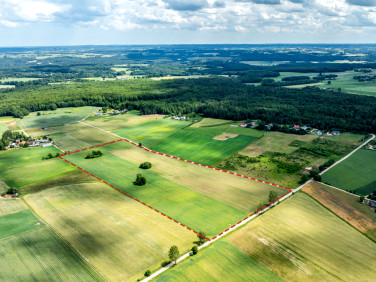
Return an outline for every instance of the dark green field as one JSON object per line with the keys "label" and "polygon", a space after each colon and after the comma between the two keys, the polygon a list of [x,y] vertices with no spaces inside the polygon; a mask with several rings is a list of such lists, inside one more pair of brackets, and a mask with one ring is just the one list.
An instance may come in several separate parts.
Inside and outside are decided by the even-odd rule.
{"label": "dark green field", "polygon": [[158,151],[196,162],[208,165],[214,165],[225,158],[242,149],[258,137],[241,135],[234,138],[230,138],[224,141],[212,139],[217,136],[223,133],[227,126],[215,126],[217,127],[186,128],[173,134],[159,143],[151,147],[155,150]]}
{"label": "dark green field", "polygon": [[344,161],[328,171],[322,176],[323,181],[329,184],[342,189],[349,191],[350,190],[356,191],[356,193],[363,195],[367,195],[376,189],[376,151],[364,150],[359,150]]}

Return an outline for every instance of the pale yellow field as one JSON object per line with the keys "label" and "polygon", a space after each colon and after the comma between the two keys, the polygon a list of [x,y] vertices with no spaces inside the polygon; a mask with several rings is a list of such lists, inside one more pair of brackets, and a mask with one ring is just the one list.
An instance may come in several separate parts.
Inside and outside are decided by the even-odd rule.
{"label": "pale yellow field", "polygon": [[354,281],[374,281],[374,270],[376,266],[376,244],[304,193],[299,193],[260,217],[251,222],[242,229],[231,234],[228,240],[286,281],[329,281],[333,280]]}
{"label": "pale yellow field", "polygon": [[260,202],[267,202],[269,191],[273,190],[280,194],[286,193],[286,190],[261,183],[203,167],[151,153],[133,146],[122,149],[112,151],[113,154],[137,165],[143,162],[147,161],[152,163],[151,171],[155,172],[163,177],[183,186],[190,189],[235,207],[245,212],[254,211]]}
{"label": "pale yellow field", "polygon": [[[196,128],[201,127],[212,126],[216,126],[226,124],[231,124],[235,122],[227,120],[219,119],[209,118],[205,118],[200,121],[191,125],[191,127]],[[238,122],[239,124],[241,123],[239,122]]]}
{"label": "pale yellow field", "polygon": [[25,199],[40,217],[49,224],[111,281],[134,281],[143,276],[144,272],[148,269],[154,270],[160,267],[161,263],[168,260],[168,250],[173,245],[177,245],[182,253],[189,250],[197,238],[195,234],[163,216],[101,183],[93,183],[89,184],[69,185],[49,189],[33,194],[26,195]]}
{"label": "pale yellow field", "polygon": [[23,210],[27,209],[26,205],[25,205],[21,199],[6,199],[0,198],[0,216],[7,214],[14,213]]}

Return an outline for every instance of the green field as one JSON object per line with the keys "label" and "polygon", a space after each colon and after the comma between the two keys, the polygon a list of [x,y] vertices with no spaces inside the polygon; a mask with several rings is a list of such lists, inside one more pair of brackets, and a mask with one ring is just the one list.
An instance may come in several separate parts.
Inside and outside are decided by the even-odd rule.
{"label": "green field", "polygon": [[33,128],[52,127],[61,126],[69,123],[76,122],[84,118],[89,114],[94,113],[98,111],[98,107],[82,107],[78,108],[60,108],[53,111],[40,111],[41,115],[38,117],[36,112],[31,113],[27,116],[17,121],[18,125],[23,129]]}
{"label": "green field", "polygon": [[360,72],[348,71],[346,72],[337,73],[338,77],[337,76],[336,80],[332,80],[330,85],[323,85],[318,87],[323,88],[341,88],[343,93],[344,92],[352,94],[369,95],[375,96],[376,94],[376,84],[372,82],[374,81],[364,82],[357,82],[359,81],[353,79],[354,76],[361,75],[366,75]]}
{"label": "green field", "polygon": [[370,193],[376,189],[376,151],[364,150],[359,150],[347,159],[325,173],[322,177],[323,181],[328,183],[336,187],[346,190],[353,190],[357,193],[362,195],[366,195]]}
{"label": "green field", "polygon": [[109,281],[135,281],[143,276],[144,272],[148,269],[154,270],[160,267],[161,263],[168,260],[168,251],[171,245],[177,245],[182,253],[191,248],[197,239],[195,234],[152,210],[129,198],[103,184],[98,183],[92,184],[67,185],[44,190],[38,193],[30,194],[24,197],[28,203],[42,219],[56,230],[76,249],[94,265]]}
{"label": "green field", "polygon": [[195,256],[189,258],[156,278],[155,281],[282,281],[279,277],[274,274],[265,267],[257,263],[257,262],[233,245],[225,241],[220,241],[201,251]]}
{"label": "green field", "polygon": [[223,159],[242,149],[252,142],[257,137],[241,135],[234,138],[230,138],[224,141],[212,139],[217,136],[223,133],[227,126],[215,126],[217,127],[186,128],[175,133],[152,147],[152,149],[165,153],[196,162],[208,165],[214,165]]}
{"label": "green field", "polygon": [[243,228],[230,234],[227,240],[261,264],[286,281],[326,281],[333,280],[356,281],[371,281],[376,265],[376,247],[375,243],[332,213],[305,193],[299,193],[251,222]]}
{"label": "green field", "polygon": [[43,228],[6,239],[0,241],[0,248],[1,252],[0,259],[0,280],[3,281],[100,281],[102,280],[94,271],[90,269],[88,265],[59,238],[53,232],[47,228]]}
{"label": "green field", "polygon": [[9,186],[18,188],[27,185],[47,180],[56,177],[64,175],[73,171],[73,168],[67,166],[60,160],[56,158],[42,161],[42,157],[50,153],[53,155],[60,151],[53,147],[37,147],[39,148],[21,149],[0,152],[0,168],[1,172],[0,177]]}
{"label": "green field", "polygon": [[29,210],[23,210],[18,212],[0,216],[0,227],[1,225],[0,234],[0,240],[4,238],[20,234],[24,232],[30,231],[44,226],[44,224],[39,221]]}
{"label": "green field", "polygon": [[[116,187],[128,193],[134,197],[161,211],[180,222],[195,230],[204,230],[208,236],[214,236],[226,229],[229,224],[232,225],[247,215],[247,213],[236,208],[194,191],[165,178],[156,173],[151,170],[142,170],[138,168],[139,164],[135,164],[122,158],[116,156],[108,151],[114,148],[118,148],[123,143],[117,143],[117,145],[110,145],[100,149],[105,153],[102,157],[94,159],[85,159],[87,153],[83,152],[65,156],[68,160],[97,176],[106,180]],[[141,186],[132,185],[137,173],[142,173],[147,179],[147,185]]]}
{"label": "green field", "polygon": [[166,138],[177,131],[181,129],[190,125],[192,123],[185,121],[180,121],[169,119],[156,119],[158,120],[151,121],[137,125],[133,126],[125,127],[121,129],[113,131],[114,133],[126,138],[128,138],[135,142],[140,143],[148,147],[152,147],[155,143]]}
{"label": "green field", "polygon": [[6,132],[4,131],[8,130],[8,128],[6,124],[4,123],[0,123],[0,136],[2,136],[3,132]]}

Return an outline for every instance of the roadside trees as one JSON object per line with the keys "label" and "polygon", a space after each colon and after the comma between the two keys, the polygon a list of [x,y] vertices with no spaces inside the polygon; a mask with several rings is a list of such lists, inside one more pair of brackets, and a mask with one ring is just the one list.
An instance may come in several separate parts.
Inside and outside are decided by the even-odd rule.
{"label": "roadside trees", "polygon": [[176,260],[179,258],[180,254],[180,253],[177,246],[175,245],[171,247],[169,251],[169,258],[171,262],[175,262],[176,265]]}

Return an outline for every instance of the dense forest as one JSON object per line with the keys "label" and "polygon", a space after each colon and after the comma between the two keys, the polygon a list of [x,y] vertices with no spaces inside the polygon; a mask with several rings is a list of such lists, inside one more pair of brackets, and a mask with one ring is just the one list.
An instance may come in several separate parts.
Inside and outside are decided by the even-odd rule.
{"label": "dense forest", "polygon": [[290,89],[281,87],[255,86],[249,86],[241,83],[236,79],[216,77],[195,79],[182,79],[158,81],[146,80],[95,82],[83,82],[63,85],[43,86],[27,89],[12,90],[0,94],[0,115],[13,115],[17,117],[23,117],[32,111],[45,110],[51,110],[62,107],[75,106],[104,106],[119,109],[127,108],[140,110],[142,114],[187,114],[194,113],[209,117],[235,120],[258,119],[268,123],[308,125],[322,129],[337,129],[355,132],[376,132],[376,99],[373,97],[326,91],[313,87],[307,87],[303,89]]}

